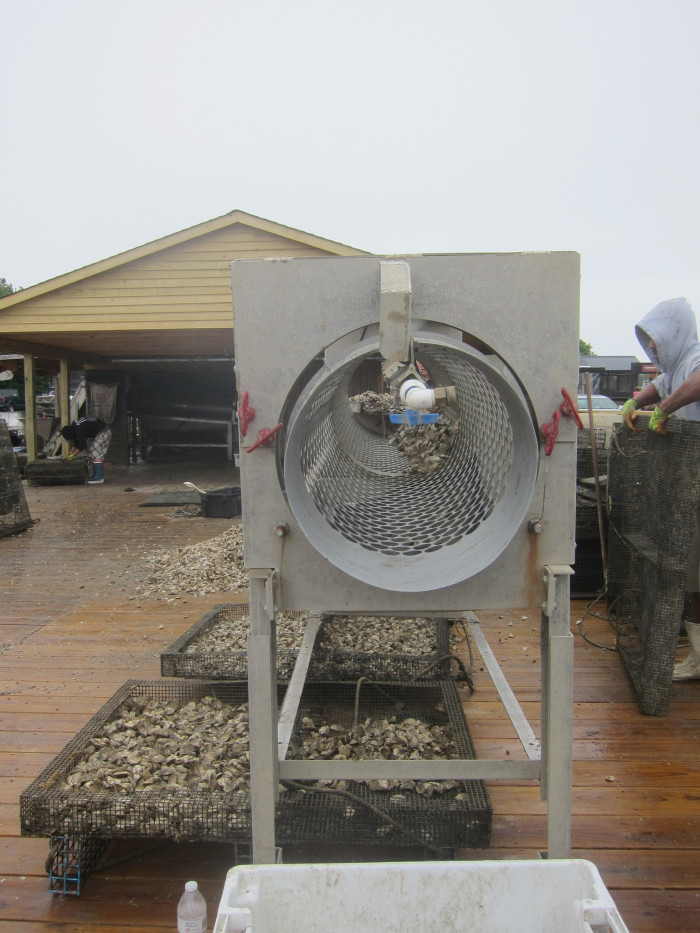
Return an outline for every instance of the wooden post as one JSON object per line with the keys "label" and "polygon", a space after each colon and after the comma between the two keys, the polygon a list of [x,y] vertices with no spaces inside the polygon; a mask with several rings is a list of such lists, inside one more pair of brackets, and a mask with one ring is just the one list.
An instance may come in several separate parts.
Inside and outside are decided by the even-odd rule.
{"label": "wooden post", "polygon": [[24,382],[25,404],[25,431],[27,451],[27,462],[35,461],[37,454],[36,409],[35,376],[35,364],[34,357],[30,355],[24,355]]}
{"label": "wooden post", "polygon": [[[70,375],[68,359],[60,359],[59,364],[58,393],[58,415],[60,419],[61,427],[69,425],[71,421],[70,414],[70,400],[69,393],[70,387],[69,383]],[[70,451],[70,444],[64,440],[62,442],[62,453],[65,458]]]}

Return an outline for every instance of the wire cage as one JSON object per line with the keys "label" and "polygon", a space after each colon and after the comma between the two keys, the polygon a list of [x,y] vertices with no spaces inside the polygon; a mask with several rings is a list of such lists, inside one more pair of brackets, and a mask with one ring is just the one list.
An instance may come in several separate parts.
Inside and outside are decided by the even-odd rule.
{"label": "wire cage", "polygon": [[[20,796],[21,834],[36,836],[99,836],[105,838],[157,837],[183,841],[248,842],[250,837],[250,800],[248,791],[229,792],[219,788],[213,778],[214,789],[201,790],[201,781],[184,774],[176,780],[165,778],[149,786],[144,780],[134,780],[136,768],[147,766],[150,751],[158,749],[159,731],[155,728],[135,764],[125,761],[120,773],[128,780],[115,779],[113,789],[71,785],[71,777],[91,753],[97,739],[104,741],[109,725],[132,714],[133,701],[139,698],[170,703],[172,722],[177,722],[184,706],[215,698],[236,711],[247,703],[247,685],[238,683],[181,681],[131,681],[125,683]],[[222,774],[234,759],[224,753],[219,770]],[[247,769],[247,749],[238,749],[235,761],[244,755]],[[144,726],[137,722],[131,730],[132,735]],[[197,749],[193,745],[190,758],[197,759]],[[160,734],[166,727],[160,724]]]}
{"label": "wire cage", "polygon": [[636,692],[641,713],[663,716],[667,711],[679,631],[686,599],[687,565],[694,533],[694,521],[700,493],[700,423],[670,418],[666,434],[660,435],[646,430],[638,435],[620,426],[615,429],[610,453],[609,480],[608,607],[616,619],[618,649]]}
{"label": "wire cage", "polygon": [[[577,542],[576,557],[573,566],[573,575],[571,579],[571,598],[586,598],[600,596],[605,590],[605,579],[602,553],[599,540],[589,540],[584,539]],[[596,539],[597,539],[597,526],[596,524]]]}
{"label": "wire cage", "polygon": [[381,682],[411,682],[441,680],[458,675],[457,658],[450,653],[450,620],[442,618],[434,619],[420,618],[364,616],[358,617],[328,614],[324,615],[307,677],[312,681],[354,681],[362,677]]}
{"label": "wire cage", "polygon": [[[345,781],[330,786],[326,783],[301,782],[287,788],[277,825],[277,841],[298,843],[331,842],[347,844],[429,845],[434,849],[461,847],[487,848],[490,840],[492,810],[484,782],[477,780],[451,782],[454,786],[439,793],[440,782],[431,782],[435,791],[430,797],[422,793],[420,783]],[[345,684],[328,685],[307,684],[303,693],[290,747],[290,758],[305,758],[304,737],[311,721],[314,729],[352,730],[354,724],[371,719],[392,732],[392,726],[419,721],[428,726],[447,726],[451,731],[453,747],[444,757],[475,759],[475,752],[456,686],[447,681],[423,686],[366,683],[356,686]]]}
{"label": "wire cage", "polygon": [[24,473],[29,486],[86,484],[90,474],[87,460],[83,458],[77,458],[73,460],[57,460],[49,459],[35,460],[27,462]]}
{"label": "wire cage", "polygon": [[50,838],[49,853],[46,866],[49,877],[49,889],[52,893],[68,895],[80,895],[82,885],[88,877],[97,867],[110,844],[110,840],[96,836],[52,834]]}
{"label": "wire cage", "polygon": [[27,504],[19,471],[6,422],[0,418],[0,537],[23,530],[31,525],[32,521]]}
{"label": "wire cage", "polygon": [[607,473],[609,450],[606,437],[606,432],[604,428],[595,428],[592,436],[589,428],[583,428],[577,432],[577,465],[576,472],[578,481],[591,478],[595,475],[592,438],[595,440],[596,452],[595,464],[597,468],[598,475],[602,477]]}
{"label": "wire cage", "polygon": [[[364,676],[377,681],[407,682],[440,680],[452,677],[463,680],[458,659],[450,653],[450,619],[363,617],[358,620],[348,616],[324,614],[307,677],[314,681],[352,681]],[[218,604],[210,610],[161,654],[161,674],[166,677],[232,680],[246,680],[248,673],[245,645],[249,628],[249,604]],[[292,673],[308,614],[303,612],[278,612],[277,627],[277,683],[287,683]],[[402,638],[397,646],[393,622],[402,627]],[[334,630],[343,635],[341,648],[333,637]],[[368,650],[367,632],[371,632],[373,648]],[[241,645],[240,649],[230,647],[231,643]],[[411,650],[412,640],[419,650]]]}
{"label": "wire cage", "polygon": [[[249,627],[249,607],[247,603],[235,604],[217,604],[165,650],[160,656],[162,677],[175,677],[247,681],[248,671],[246,644]],[[277,678],[279,683],[287,683],[293,670],[303,632],[303,625],[309,614],[301,612],[284,612],[278,617]]]}
{"label": "wire cage", "polygon": [[[51,837],[51,849],[47,866],[53,891],[79,893],[81,880],[94,868],[110,839],[152,837],[184,841],[208,841],[249,844],[252,836],[249,788],[231,792],[216,788],[204,790],[189,777],[179,778],[180,783],[165,783],[107,790],[71,785],[71,778],[110,731],[109,726],[133,716],[133,701],[139,699],[167,702],[173,723],[181,719],[183,709],[213,697],[235,711],[247,702],[247,685],[243,683],[163,680],[126,682],[19,797],[22,835]],[[460,782],[460,788],[430,800],[411,790],[403,792],[404,802],[359,785],[356,791],[357,819],[348,822],[347,799],[340,794],[293,790],[281,794],[277,810],[277,832],[280,843],[338,842],[486,847],[490,836],[491,807],[484,786],[480,781]],[[430,724],[450,724],[456,757],[474,758],[474,751],[455,685],[447,682],[426,687],[391,686],[392,694],[369,683],[363,687],[362,711],[381,716],[400,703],[404,717],[412,715]],[[333,706],[334,720],[352,721],[355,699],[354,687],[327,684],[316,687],[327,708]],[[131,772],[158,750],[159,727]],[[243,771],[248,770],[247,745],[237,750]],[[144,731],[143,721],[126,723],[134,731]],[[222,772],[231,766],[223,756]]]}

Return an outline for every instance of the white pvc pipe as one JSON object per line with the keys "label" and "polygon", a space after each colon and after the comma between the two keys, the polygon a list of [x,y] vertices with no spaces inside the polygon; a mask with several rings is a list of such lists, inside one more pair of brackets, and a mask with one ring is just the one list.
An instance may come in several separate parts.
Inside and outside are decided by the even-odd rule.
{"label": "white pvc pipe", "polygon": [[427,411],[436,408],[435,394],[433,390],[428,388],[419,379],[408,379],[400,386],[400,399],[406,408],[413,410]]}

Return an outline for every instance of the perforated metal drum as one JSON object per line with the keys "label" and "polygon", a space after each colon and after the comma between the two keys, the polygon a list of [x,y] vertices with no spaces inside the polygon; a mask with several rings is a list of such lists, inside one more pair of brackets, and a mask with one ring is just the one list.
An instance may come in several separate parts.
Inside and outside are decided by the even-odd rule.
{"label": "perforated metal drum", "polygon": [[281,474],[287,498],[296,520],[311,544],[336,566],[358,580],[392,591],[419,592],[438,589],[470,578],[493,563],[511,541],[530,504],[537,476],[539,452],[530,406],[514,378],[508,378],[501,366],[465,343],[438,333],[424,332],[414,340],[416,354],[436,385],[454,385],[458,401],[441,415],[443,442],[439,462],[426,469],[410,455],[411,431],[416,439],[432,425],[405,428],[390,424],[388,418],[371,423],[351,409],[353,377],[365,361],[379,360],[378,339],[358,341],[314,374],[297,399],[290,400]]}

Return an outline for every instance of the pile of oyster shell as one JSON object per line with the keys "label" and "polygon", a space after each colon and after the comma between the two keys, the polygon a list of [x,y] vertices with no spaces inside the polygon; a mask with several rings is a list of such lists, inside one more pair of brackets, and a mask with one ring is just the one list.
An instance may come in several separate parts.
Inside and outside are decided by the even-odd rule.
{"label": "pile of oyster shell", "polygon": [[[378,719],[367,718],[350,728],[334,723],[317,724],[311,716],[302,717],[297,746],[292,757],[315,760],[368,760],[372,759],[401,760],[442,759],[455,757],[455,747],[451,728],[447,725],[430,725],[417,718],[409,717],[399,721],[395,716]],[[351,789],[353,783],[365,783],[374,791],[414,791],[427,798],[453,790],[461,786],[460,782],[455,780],[426,781],[382,779],[357,782],[341,780],[324,780],[316,782],[315,786],[346,790]]]}
{"label": "pile of oyster shell", "polygon": [[157,551],[128,568],[125,574],[132,587],[131,599],[149,597],[170,601],[180,598],[183,594],[202,595],[217,592],[237,592],[248,586],[248,578],[243,563],[243,532],[239,521],[223,533],[209,540],[198,544]]}
{"label": "pile of oyster shell", "polygon": [[[251,618],[246,613],[236,618],[222,614],[220,618],[192,639],[182,652],[186,654],[210,654],[223,655],[227,653],[246,650]],[[308,613],[280,612],[276,618],[276,641],[278,650],[299,650],[308,618]]]}
{"label": "pile of oyster shell", "polygon": [[448,419],[441,415],[437,422],[429,424],[409,425],[401,425],[393,434],[390,441],[409,461],[411,471],[430,476],[440,467],[447,458],[459,426],[457,422]]}
{"label": "pile of oyster shell", "polygon": [[161,700],[145,697],[132,697],[119,707],[117,716],[108,722],[92,737],[78,763],[60,782],[58,787],[101,793],[129,794],[135,792],[236,792],[249,790],[249,731],[247,702],[232,706],[210,695],[200,699],[182,703],[175,700]]}
{"label": "pile of oyster shell", "polygon": [[370,415],[387,415],[392,412],[402,411],[392,393],[379,393],[369,390],[349,398],[349,405],[351,410],[355,413],[360,413]]}
{"label": "pile of oyster shell", "polygon": [[319,650],[416,656],[416,657],[434,654],[437,649],[435,623],[427,618],[398,618],[382,616],[329,616],[324,621],[319,633],[317,644]]}

